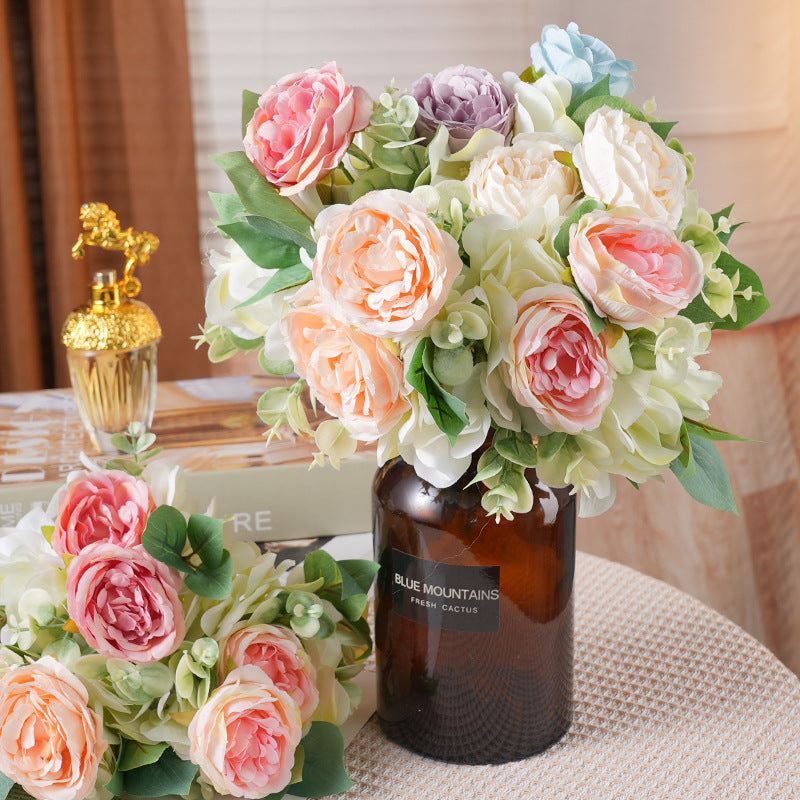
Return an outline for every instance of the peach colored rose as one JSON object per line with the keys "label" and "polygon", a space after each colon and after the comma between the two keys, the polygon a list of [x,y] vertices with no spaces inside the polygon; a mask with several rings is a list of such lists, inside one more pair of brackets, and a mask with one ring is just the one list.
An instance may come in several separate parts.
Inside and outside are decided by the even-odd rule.
{"label": "peach colored rose", "polygon": [[438,312],[462,266],[457,242],[429,219],[421,202],[414,196],[398,190],[381,190],[367,193],[350,205],[330,206],[319,214],[315,224],[318,234],[318,249],[311,269],[319,294],[328,313],[343,322],[375,336],[392,336],[422,329]]}
{"label": "peach colored rose", "polygon": [[231,669],[251,664],[262,669],[278,688],[290,695],[298,704],[303,722],[307,721],[315,710],[320,696],[315,684],[316,671],[298,637],[288,629],[266,624],[252,624],[239,628],[221,641],[218,665],[220,679],[224,679]]}
{"label": "peach colored rose", "polygon": [[140,663],[154,662],[174,652],[182,642],[185,634],[183,610],[178,594],[182,582],[179,573],[152,557],[141,545],[125,548],[108,542],[86,546],[67,566],[67,603],[70,616],[89,645],[102,655],[121,658]]}
{"label": "peach colored rose", "polygon": [[571,232],[568,258],[574,279],[582,294],[591,302],[597,313],[628,329],[649,325],[674,316],[696,296],[703,286],[703,261],[695,248],[680,241],[666,225],[642,215],[634,209],[607,210],[597,210],[583,216]]}
{"label": "peach colored rose", "polygon": [[45,657],[31,664],[14,667],[5,672],[0,679],[0,772],[17,783],[30,795],[41,800],[81,800],[93,794],[100,761],[108,744],[102,737],[102,720],[88,705],[88,692],[78,678],[52,657]]}
{"label": "peach colored rose", "polygon": [[391,428],[408,409],[408,404],[402,394],[404,386],[403,363],[381,339],[341,323],[324,312],[320,302],[288,311],[280,323],[296,372],[307,381],[312,392],[331,415],[340,419],[354,437],[363,441],[373,441]]}
{"label": "peach colored rose", "polygon": [[262,174],[285,195],[292,195],[319,181],[339,164],[351,142],[354,133],[367,126],[372,112],[372,102],[367,90],[346,84],[334,61],[323,67],[285,76],[261,95],[253,117],[247,125],[244,146],[246,155]]}
{"label": "peach colored rose", "polygon": [[602,414],[612,397],[612,373],[606,356],[604,335],[594,336],[585,310],[575,292],[563,285],[553,284],[526,290],[517,300],[517,320],[512,330],[508,357],[509,381],[513,395],[522,406],[532,408],[544,424],[553,430],[574,433],[598,427]]}
{"label": "peach colored rose", "polygon": [[97,542],[111,542],[125,547],[139,544],[148,516],[156,506],[146,483],[121,470],[104,470],[88,471],[82,470],[73,474],[58,495],[58,510],[52,538],[52,546],[58,554],[78,554],[84,546]]}
{"label": "peach colored rose", "polygon": [[251,664],[233,670],[195,714],[188,728],[191,761],[198,765],[204,778],[220,793],[244,798],[260,798],[284,789],[290,781],[295,752],[302,735],[302,722],[298,705],[287,693],[277,688],[262,670]]}

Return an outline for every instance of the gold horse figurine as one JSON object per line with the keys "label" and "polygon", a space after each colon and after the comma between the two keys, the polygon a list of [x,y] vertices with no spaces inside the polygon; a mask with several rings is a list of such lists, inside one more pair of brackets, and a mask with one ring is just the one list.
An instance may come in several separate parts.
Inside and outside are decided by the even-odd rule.
{"label": "gold horse figurine", "polygon": [[92,202],[81,205],[79,216],[83,229],[72,249],[72,257],[76,259],[84,258],[86,245],[98,246],[104,249],[122,251],[126,257],[123,278],[119,284],[121,292],[130,297],[135,297],[141,289],[141,282],[132,275],[137,264],[146,264],[159,245],[159,238],[150,232],[145,231],[137,232],[131,227],[121,229],[116,214],[107,204],[99,202]]}

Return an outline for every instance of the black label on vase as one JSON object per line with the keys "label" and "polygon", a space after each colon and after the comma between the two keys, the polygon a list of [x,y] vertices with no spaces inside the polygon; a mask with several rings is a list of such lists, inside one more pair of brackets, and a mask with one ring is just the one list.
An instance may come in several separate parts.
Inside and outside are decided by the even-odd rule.
{"label": "black label on vase", "polygon": [[432,627],[471,632],[490,632],[499,630],[500,586],[500,566],[458,565],[422,559],[393,548],[392,553],[392,608],[397,614]]}

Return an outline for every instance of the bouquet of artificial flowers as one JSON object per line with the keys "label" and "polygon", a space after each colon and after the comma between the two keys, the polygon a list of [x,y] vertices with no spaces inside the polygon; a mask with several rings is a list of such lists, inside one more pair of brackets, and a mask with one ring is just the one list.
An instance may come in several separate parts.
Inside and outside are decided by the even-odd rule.
{"label": "bouquet of artificial flowers", "polygon": [[144,469],[142,452],[152,435],[119,441],[135,458],[117,460],[111,469],[94,466],[71,474],[46,511],[33,510],[14,527],[0,531],[0,798],[16,783],[34,797],[46,800],[175,795],[197,798],[221,795],[277,799],[286,794],[314,797],[342,791],[350,785],[342,764],[343,742],[339,728],[360,700],[360,687],[354,681],[372,647],[364,610],[376,565],[366,560],[338,561],[318,550],[296,566],[243,541],[223,547],[223,520],[200,514],[188,515],[175,506],[180,472],[155,461]]}
{"label": "bouquet of artificial flowers", "polygon": [[[531,65],[498,79],[485,70],[461,65],[421,77],[404,93],[390,87],[373,102],[364,89],[349,85],[335,64],[286,76],[262,94],[244,92],[244,150],[215,156],[236,192],[213,195],[220,231],[230,239],[227,254],[213,254],[203,335],[213,361],[256,348],[265,372],[299,376],[295,382],[263,394],[258,411],[275,433],[283,426],[315,436],[320,455],[336,463],[360,442],[375,442],[380,463],[399,455],[434,486],[449,486],[467,471],[474,453],[491,437],[478,462],[477,480],[484,482],[483,507],[505,517],[531,508],[532,496],[523,471],[532,466],[550,486],[573,485],[580,494],[582,515],[602,512],[615,500],[615,475],[638,484],[671,468],[694,498],[714,506],[735,509],[727,473],[712,440],[733,437],[707,424],[709,401],[722,384],[720,376],[699,366],[715,328],[741,329],[769,307],[757,275],[729,253],[731,207],[709,214],[690,187],[694,162],[650,103],[641,109],[625,98],[633,66],[572,23],[565,30],[549,24],[531,50]],[[298,396],[305,386],[331,416],[312,431]]]}

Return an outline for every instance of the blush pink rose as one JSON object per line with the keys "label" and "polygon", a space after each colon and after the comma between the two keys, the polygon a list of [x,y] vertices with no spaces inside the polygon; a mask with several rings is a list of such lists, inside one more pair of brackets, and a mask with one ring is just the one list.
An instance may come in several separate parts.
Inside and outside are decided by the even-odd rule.
{"label": "blush pink rose", "polygon": [[52,537],[52,546],[59,555],[69,554],[76,555],[87,545],[98,542],[110,542],[127,547],[139,544],[148,516],[155,506],[149,487],[146,483],[120,470],[98,470],[94,471],[79,471],[73,475],[58,495],[58,510]]}
{"label": "blush pink rose", "polygon": [[532,408],[544,424],[552,430],[573,433],[596,428],[612,396],[612,372],[606,358],[604,335],[594,336],[585,310],[576,294],[566,286],[553,284],[526,290],[517,301],[517,319],[511,333],[509,364],[510,387],[515,398],[523,406]]}
{"label": "blush pink rose", "polygon": [[568,259],[576,284],[597,312],[627,329],[651,325],[673,316],[688,305],[703,287],[703,261],[695,248],[680,241],[665,224],[644,216],[633,209],[595,210],[583,216],[571,232]]}
{"label": "blush pink rose", "polygon": [[102,737],[102,720],[88,705],[88,693],[80,680],[54,658],[45,657],[35,663],[10,668],[0,678],[0,772],[17,783],[30,795],[41,800],[82,800],[94,793],[100,761],[108,744]]}
{"label": "blush pink rose", "polygon": [[296,749],[302,736],[302,723],[299,706],[287,693],[277,688],[262,670],[251,664],[233,670],[194,715],[188,729],[191,762],[198,765],[204,778],[221,794],[247,798],[259,798],[281,791],[290,782]]}
{"label": "blush pink rose", "polygon": [[121,658],[140,663],[154,662],[174,652],[182,642],[185,634],[185,625],[182,605],[178,596],[181,580],[180,574],[154,558],[141,545],[125,548],[108,542],[86,546],[67,566],[67,603],[70,616],[89,645],[102,655]]}
{"label": "blush pink rose", "polygon": [[331,415],[340,419],[354,437],[363,441],[373,441],[392,428],[410,407],[403,395],[404,377],[402,360],[380,339],[346,325],[327,315],[318,302],[286,312],[281,322],[281,329],[297,373],[306,380],[312,392]]}
{"label": "blush pink rose", "polygon": [[436,314],[444,303],[452,285],[462,268],[458,245],[451,235],[436,227],[421,202],[411,194],[397,190],[381,190],[367,193],[352,204],[331,206],[319,213],[315,225],[318,235],[317,251],[312,267],[312,272],[319,294],[328,313],[342,322],[379,337],[404,334],[422,329]]}
{"label": "blush pink rose", "polygon": [[367,126],[372,112],[372,101],[366,89],[347,85],[335,62],[323,67],[285,76],[261,95],[253,116],[247,126],[244,141],[245,154],[262,174],[285,195],[294,194],[319,181],[339,164],[351,142],[354,133]]}
{"label": "blush pink rose", "polygon": [[298,704],[303,722],[307,721],[316,709],[319,699],[319,693],[316,686],[316,671],[298,637],[288,629],[266,624],[252,624],[234,631],[220,642],[220,653],[218,664],[220,679],[224,679],[231,669],[251,664],[261,668],[279,689],[289,694]]}

